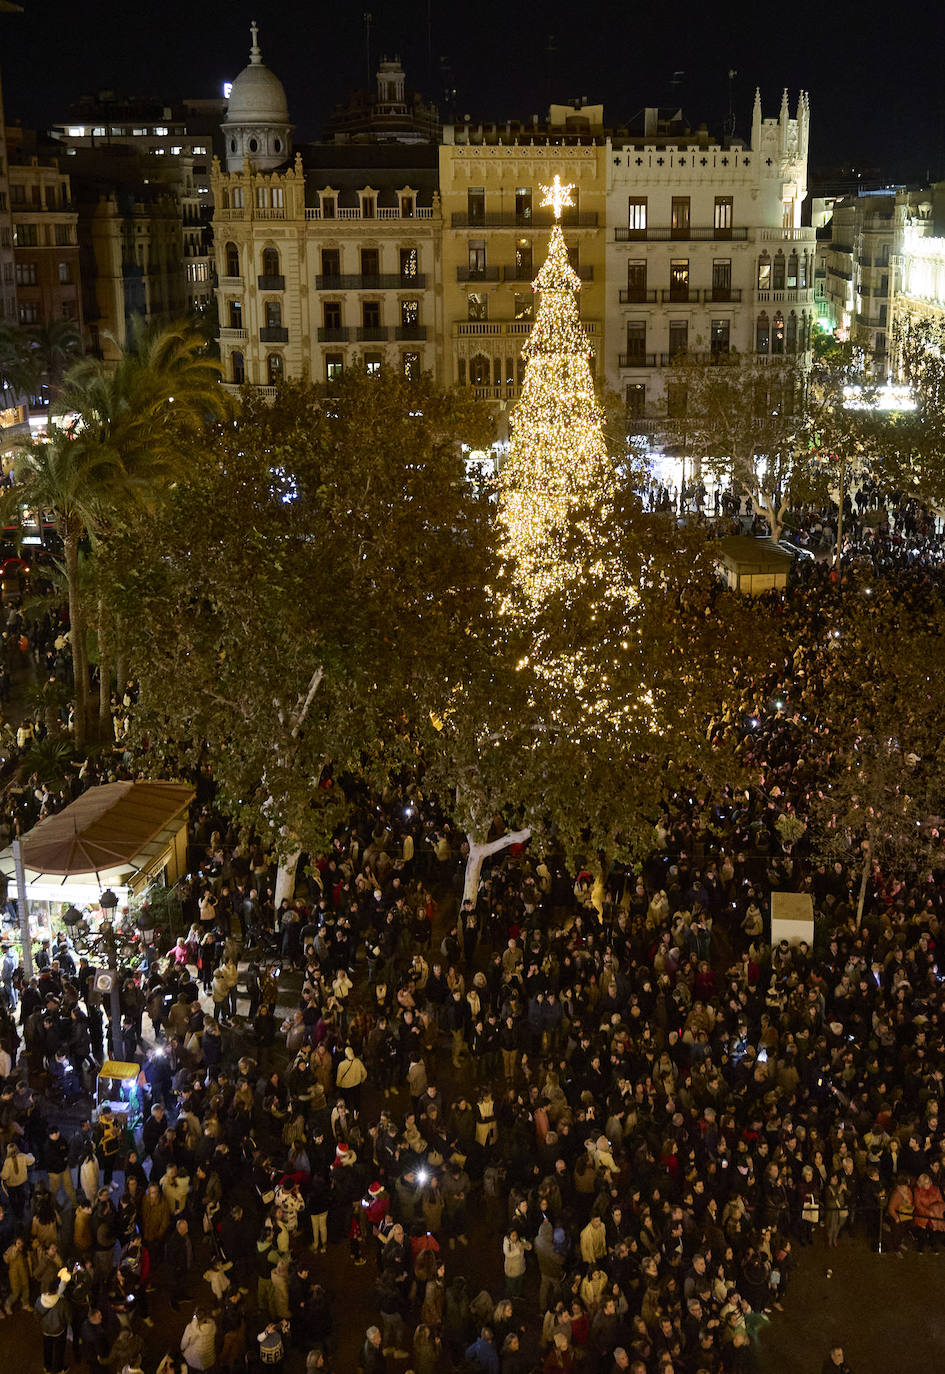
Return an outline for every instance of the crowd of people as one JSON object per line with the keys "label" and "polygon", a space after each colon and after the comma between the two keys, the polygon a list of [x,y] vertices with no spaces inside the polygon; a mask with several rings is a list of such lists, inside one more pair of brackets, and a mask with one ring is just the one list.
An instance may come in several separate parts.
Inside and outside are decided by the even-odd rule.
{"label": "crowd of people", "polygon": [[[416,777],[400,776],[382,796],[346,778],[351,817],[313,867],[306,897],[274,906],[272,856],[239,838],[213,810],[211,777],[201,778],[193,834],[199,862],[181,897],[181,929],[121,983],[121,1057],[139,1061],[140,1128],[83,1111],[89,1071],[106,1055],[107,1033],[90,962],[62,940],[40,950],[36,978],[24,985],[11,949],[2,951],[0,1033],[0,1235],[6,1315],[32,1310],[49,1374],[63,1370],[69,1349],[95,1369],[306,1369],[488,1374],[738,1374],[758,1368],[759,1329],[781,1309],[801,1247],[937,1248],[945,1232],[945,1068],[939,959],[945,871],[916,868],[870,872],[858,925],[859,864],[821,863],[781,818],[806,798],[796,713],[771,704],[815,692],[829,638],[804,632],[833,594],[829,569],[805,562],[781,608],[802,651],[739,683],[734,708],[711,728],[735,741],[760,781],[742,794],[677,796],[655,827],[653,851],[639,868],[567,875],[557,861],[520,847],[485,868],[477,903],[457,903],[466,841]],[[921,555],[923,534],[876,530],[849,522],[848,587],[866,560],[878,594],[937,595],[938,559]],[[812,943],[767,942],[769,893],[784,886],[812,895],[816,935]],[[78,1110],[62,1111],[45,1090],[63,1078],[77,1086]],[[187,1319],[180,1339],[150,1315],[166,1300]],[[847,1368],[838,1346],[823,1368]]]}

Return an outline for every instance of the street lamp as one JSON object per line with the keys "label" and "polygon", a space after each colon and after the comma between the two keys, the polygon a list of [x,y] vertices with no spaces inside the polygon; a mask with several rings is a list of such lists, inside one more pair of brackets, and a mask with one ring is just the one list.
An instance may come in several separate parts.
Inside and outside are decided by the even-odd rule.
{"label": "street lamp", "polygon": [[[100,896],[100,907],[107,914],[100,927],[99,936],[108,959],[106,982],[110,998],[110,1014],[112,1033],[112,1051],[115,1058],[121,1053],[121,1018],[118,979],[118,943],[117,936],[112,920],[112,915],[117,907],[119,899],[111,889],[107,888]],[[106,990],[95,980],[100,991]]]}

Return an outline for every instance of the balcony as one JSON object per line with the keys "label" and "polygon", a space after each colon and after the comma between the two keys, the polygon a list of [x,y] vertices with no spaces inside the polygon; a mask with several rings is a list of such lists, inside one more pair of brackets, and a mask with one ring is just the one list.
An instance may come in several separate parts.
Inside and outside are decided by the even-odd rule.
{"label": "balcony", "polygon": [[242,276],[228,276],[224,275],[219,278],[219,286],[225,290],[242,290],[244,285],[244,280]]}
{"label": "balcony", "polygon": [[498,282],[500,278],[500,267],[488,267],[478,268],[458,266],[456,270],[458,283],[473,282]]}
{"label": "balcony", "polygon": [[758,233],[758,240],[766,242],[816,243],[817,232],[813,227],[806,227],[768,228],[761,229]]}
{"label": "balcony", "polygon": [[[257,384],[250,384],[256,395],[270,402],[275,400],[279,389],[275,386]],[[232,396],[239,396],[243,384],[230,381],[224,381],[219,384]]]}
{"label": "balcony", "polygon": [[285,287],[285,280],[283,275],[268,274],[260,274],[257,279],[257,283],[259,291],[276,292],[284,291]]}
{"label": "balcony", "polygon": [[[549,231],[555,222],[551,213],[538,211],[531,214],[517,214],[513,212],[473,214],[466,212],[454,212],[451,217],[451,227],[455,229],[486,229],[509,228],[532,229],[538,231]],[[598,227],[598,212],[585,212],[564,210],[560,222],[563,229]]]}
{"label": "balcony", "polygon": [[247,333],[243,328],[229,327],[221,327],[219,337],[221,343],[242,343],[246,341],[247,337]]}
{"label": "balcony", "polygon": [[325,343],[347,343],[349,335],[349,329],[346,327],[319,327],[317,332],[318,336],[318,342]]}
{"label": "balcony", "polygon": [[356,338],[358,342],[387,342],[389,335],[389,331],[388,327],[380,326],[362,326],[357,328],[356,333]]}
{"label": "balcony", "polygon": [[721,287],[713,287],[703,290],[703,301],[707,304],[737,303],[741,301],[742,293],[741,288]]}
{"label": "balcony", "polygon": [[532,266],[527,267],[515,265],[502,268],[503,280],[507,282],[531,282],[536,274],[536,269]]}
{"label": "balcony", "polygon": [[619,291],[619,300],[621,304],[652,304],[657,302],[657,293],[656,289],[634,288],[624,288]]}
{"label": "balcony", "polygon": [[410,220],[414,219],[429,220],[433,218],[433,207],[415,207],[412,214],[403,215],[399,207],[375,207],[375,215],[363,216],[360,207],[352,208],[336,208],[335,213],[324,217],[320,207],[305,207],[305,220],[357,220],[366,219],[389,220]]}
{"label": "balcony", "polygon": [[288,342],[289,334],[287,327],[281,326],[266,326],[259,329],[259,337],[261,343],[284,343]]}
{"label": "balcony", "polygon": [[748,228],[742,227],[722,230],[709,226],[691,226],[686,229],[675,229],[670,226],[654,226],[641,229],[630,228],[629,226],[619,226],[614,229],[615,242],[648,241],[689,241],[693,242],[712,241],[745,241],[748,237]]}
{"label": "balcony", "polygon": [[416,274],[412,276],[403,276],[396,274],[343,274],[339,275],[315,275],[315,290],[335,292],[345,290],[421,290],[426,288],[426,274]]}
{"label": "balcony", "polygon": [[810,304],[813,298],[813,288],[792,288],[790,289],[757,290],[755,294],[757,304]]}
{"label": "balcony", "polygon": [[514,400],[519,398],[521,391],[519,387],[509,384],[501,385],[477,386],[472,387],[476,399],[485,400]]}
{"label": "balcony", "polygon": [[619,355],[619,367],[623,369],[632,369],[655,368],[658,364],[658,355],[654,353],[642,353],[634,352]]}
{"label": "balcony", "polygon": [[395,328],[395,339],[398,341],[425,341],[427,337],[427,327],[419,324],[402,325]]}
{"label": "balcony", "polygon": [[661,290],[660,294],[662,303],[683,304],[693,304],[698,303],[700,293],[698,289],[692,288],[670,287]]}

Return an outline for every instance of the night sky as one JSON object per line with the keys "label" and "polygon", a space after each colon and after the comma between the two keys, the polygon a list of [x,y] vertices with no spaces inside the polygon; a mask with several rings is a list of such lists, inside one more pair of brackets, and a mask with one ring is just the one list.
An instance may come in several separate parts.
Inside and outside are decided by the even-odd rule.
{"label": "night sky", "polygon": [[408,84],[439,101],[446,86],[456,88],[455,114],[483,118],[517,118],[545,111],[550,99],[603,99],[607,123],[618,124],[644,105],[681,103],[689,122],[720,133],[729,108],[729,72],[732,68],[737,133],[747,133],[755,84],[762,87],[765,115],[777,113],[782,86],[789,86],[793,111],[799,86],[812,96],[812,165],[877,167],[892,180],[945,174],[945,87],[941,74],[945,45],[945,6],[906,0],[893,6],[833,0],[817,5],[670,3],[645,8],[619,0],[579,5],[570,0],[548,0],[542,5],[513,5],[506,0],[308,0],[192,4],[179,0],[154,0],[147,5],[121,0],[22,0],[23,15],[0,15],[0,56],[7,116],[37,127],[66,118],[73,99],[103,89],[166,100],[216,94],[248,61],[250,19],[259,19],[264,60],[284,81],[299,141],[315,136],[333,105],[366,79],[367,64],[363,12],[372,11],[371,65],[383,54],[400,53],[406,65]]}

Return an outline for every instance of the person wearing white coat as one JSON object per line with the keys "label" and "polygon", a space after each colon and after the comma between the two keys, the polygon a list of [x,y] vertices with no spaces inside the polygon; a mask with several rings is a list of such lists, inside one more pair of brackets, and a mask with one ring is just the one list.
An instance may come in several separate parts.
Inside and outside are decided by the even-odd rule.
{"label": "person wearing white coat", "polygon": [[190,1371],[207,1371],[213,1369],[216,1358],[216,1324],[210,1315],[203,1309],[198,1307],[191,1321],[184,1330],[181,1340],[181,1353]]}

